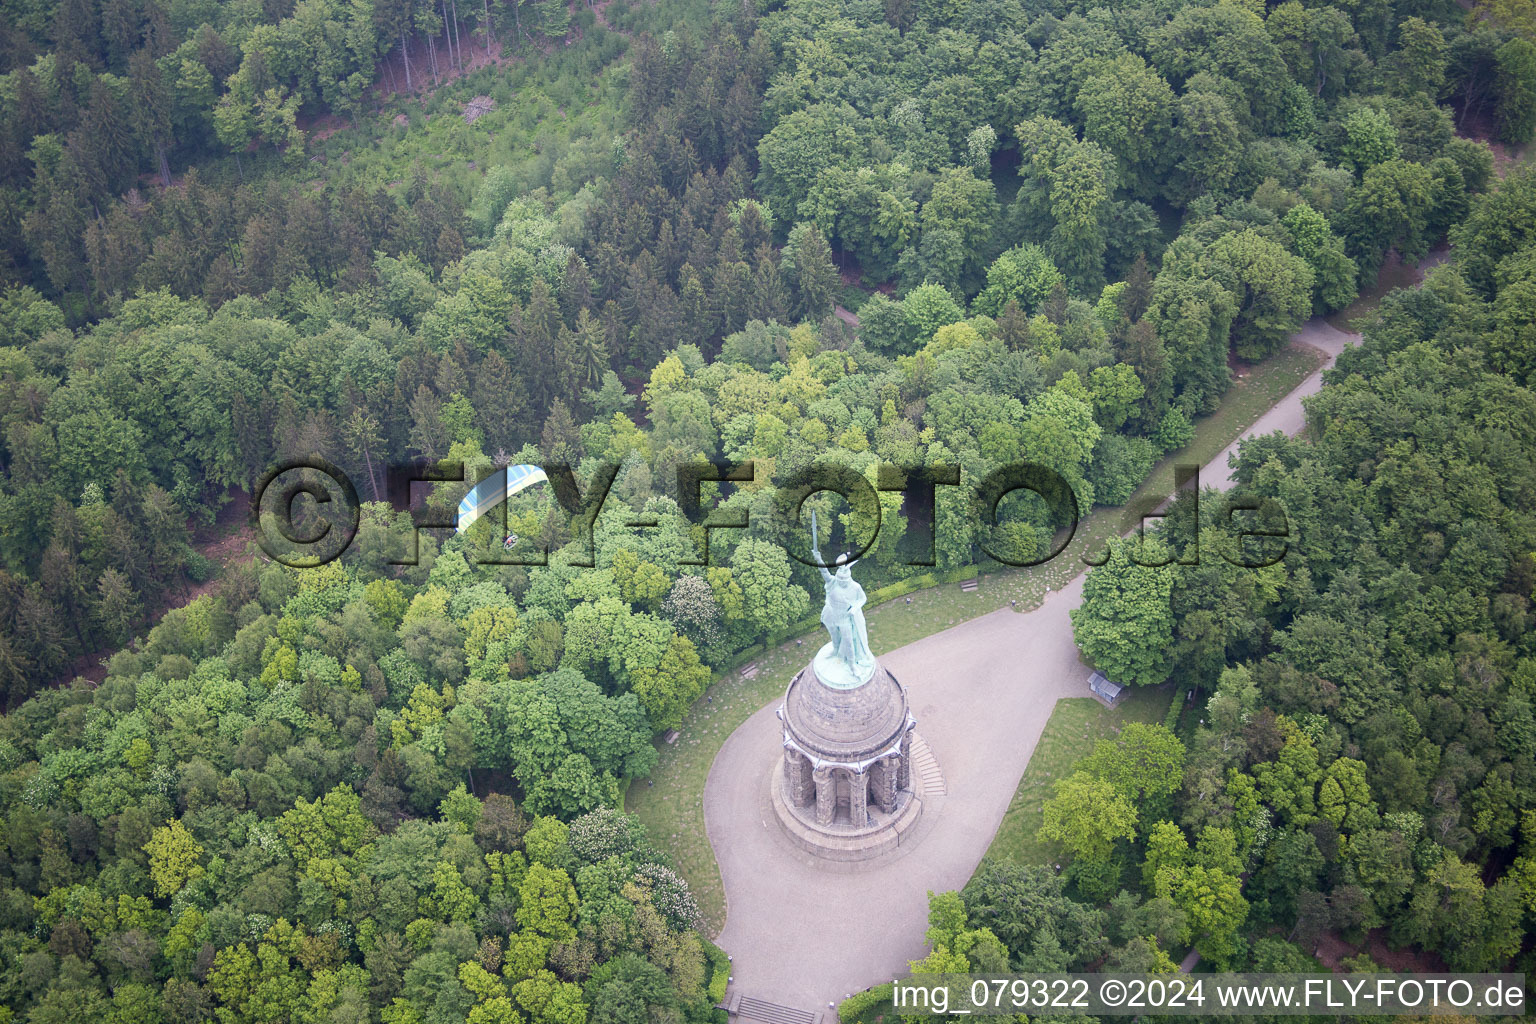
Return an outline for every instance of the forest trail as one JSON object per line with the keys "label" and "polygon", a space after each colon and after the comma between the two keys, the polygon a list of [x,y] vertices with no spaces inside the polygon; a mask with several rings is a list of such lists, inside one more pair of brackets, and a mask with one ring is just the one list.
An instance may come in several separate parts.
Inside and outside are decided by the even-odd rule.
{"label": "forest trail", "polygon": [[1200,486],[1212,486],[1224,491],[1235,483],[1229,461],[1235,457],[1242,442],[1251,438],[1279,431],[1288,436],[1298,435],[1305,425],[1304,399],[1320,390],[1324,373],[1333,367],[1339,354],[1347,347],[1358,343],[1360,335],[1339,330],[1320,318],[1313,318],[1291,338],[1291,344],[1307,345],[1323,352],[1327,356],[1324,364],[1273,405],[1237,439],[1201,470]]}
{"label": "forest trail", "polygon": [[[1305,426],[1304,399],[1321,390],[1323,374],[1332,368],[1345,348],[1358,344],[1361,339],[1360,333],[1338,329],[1322,317],[1314,317],[1291,337],[1291,345],[1307,345],[1324,353],[1327,361],[1298,386],[1275,403],[1239,437],[1201,471],[1201,485],[1226,490],[1233,485],[1229,460],[1235,456],[1241,443],[1250,438],[1279,431],[1288,436],[1297,436]],[[1413,268],[1414,286],[1420,285],[1429,271],[1445,262],[1449,255],[1448,247],[1442,245],[1431,252]]]}

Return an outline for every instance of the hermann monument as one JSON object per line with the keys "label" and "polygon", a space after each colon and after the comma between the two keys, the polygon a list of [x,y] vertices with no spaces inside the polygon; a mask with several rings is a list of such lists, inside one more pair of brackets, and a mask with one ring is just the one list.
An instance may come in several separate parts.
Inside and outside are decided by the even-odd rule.
{"label": "hermann monument", "polygon": [[[920,741],[905,689],[871,652],[863,610],[866,592],[852,577],[853,562],[844,555],[836,559],[836,572],[820,567],[826,595],[820,619],[831,638],[791,681],[777,715],[782,724],[782,761],[774,767],[771,798],[782,828],[800,848],[836,862],[866,860],[896,849],[917,822],[924,806],[921,785],[914,786],[913,764]],[[812,554],[821,561],[812,512]]]}

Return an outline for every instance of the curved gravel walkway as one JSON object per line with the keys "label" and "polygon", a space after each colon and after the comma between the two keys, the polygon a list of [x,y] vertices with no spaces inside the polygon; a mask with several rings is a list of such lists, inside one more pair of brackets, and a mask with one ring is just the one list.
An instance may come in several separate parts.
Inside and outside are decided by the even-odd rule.
{"label": "curved gravel walkway", "polygon": [[[729,912],[718,943],[734,956],[732,992],[805,1010],[825,1010],[851,993],[905,972],[908,961],[926,954],[927,893],[961,888],[970,878],[997,830],[1057,699],[1087,695],[1088,672],[1073,641],[1068,613],[1081,602],[1082,575],[1037,608],[1021,615],[1005,607],[879,656],[909,691],[918,726],[943,770],[948,793],[923,816],[927,834],[885,860],[853,869],[818,863],[783,837],[768,801],[768,778],[781,753],[776,699],[747,720],[724,743],[712,766],[703,797],[706,828],[721,870]],[[1321,369],[1274,405],[1242,437],[1280,431],[1293,435],[1305,424],[1302,399],[1321,388]],[[1317,318],[1293,336],[1293,342],[1312,345],[1330,356],[1325,368],[1359,336],[1338,330]],[[1237,448],[1236,442],[1201,470],[1201,484],[1224,490],[1232,485],[1228,460]]]}
{"label": "curved gravel walkway", "polygon": [[1321,390],[1323,373],[1332,368],[1344,348],[1358,343],[1360,335],[1339,330],[1320,318],[1309,321],[1300,332],[1292,336],[1292,343],[1302,343],[1318,349],[1326,354],[1327,358],[1323,365],[1263,414],[1241,437],[1222,452],[1201,472],[1201,485],[1226,490],[1235,482],[1230,476],[1229,460],[1235,456],[1242,441],[1248,438],[1280,431],[1289,436],[1296,436],[1305,425],[1305,413],[1302,400]]}

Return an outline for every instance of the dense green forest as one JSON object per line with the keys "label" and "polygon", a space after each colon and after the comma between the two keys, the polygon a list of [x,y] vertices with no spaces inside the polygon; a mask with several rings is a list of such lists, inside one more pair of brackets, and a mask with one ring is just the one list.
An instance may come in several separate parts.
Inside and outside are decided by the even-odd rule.
{"label": "dense green forest", "polygon": [[[1325,930],[1356,940],[1375,927],[1458,968],[1495,968],[1523,955],[1536,902],[1536,651],[1531,650],[1536,173],[1497,174],[1491,142],[1519,146],[1536,130],[1536,17],[1511,0],[1472,11],[1432,0],[1086,6],[1061,0],[797,0],[752,5],[372,2],[6,1],[0,67],[0,683],[9,704],[0,725],[0,1017],[35,1020],[671,1023],[711,1019],[728,968],[698,932],[688,888],[622,806],[623,788],[655,765],[654,735],[679,726],[718,666],[804,622],[816,584],[769,483],[826,464],[878,481],[877,465],[960,466],[970,481],[1027,458],[1067,480],[1080,509],[1121,504],[1227,391],[1235,360],[1267,357],[1310,317],[1347,307],[1393,254],[1410,261],[1449,241],[1452,261],[1421,290],[1392,295],[1310,408],[1309,436],[1245,446],[1240,492],[1281,502],[1297,538],[1273,567],[1109,565],[1090,574],[1079,638],[1087,657],[1134,683],[1176,679],[1210,703],[1194,732],[1129,731],[1064,780],[1045,827],[1074,854],[1066,873],[989,865],[962,894],[935,900],[932,966],[1159,966],[1189,946],[1228,966],[1293,967]],[[620,466],[593,540],[596,567],[481,565],[500,538],[424,536],[411,567],[409,512],[385,502],[385,465],[440,459]],[[207,555],[194,541],[274,463],[318,454],[344,467],[365,499],[358,541],[343,560],[313,570]],[[944,487],[935,511],[937,568],[990,564],[980,545],[1043,553],[1059,524],[1043,506],[1016,501],[995,537]],[[676,488],[676,467],[702,459],[756,461],[759,480],[723,497],[751,526],[714,532],[707,568]],[[881,492],[884,525],[860,572],[872,587],[916,578],[899,493]],[[512,530],[557,549],[574,538],[549,495],[514,500]],[[1157,542],[1179,551],[1195,515],[1214,545],[1224,524],[1183,502]],[[824,540],[854,546],[866,523],[823,495]],[[105,659],[99,683],[67,681]]]}

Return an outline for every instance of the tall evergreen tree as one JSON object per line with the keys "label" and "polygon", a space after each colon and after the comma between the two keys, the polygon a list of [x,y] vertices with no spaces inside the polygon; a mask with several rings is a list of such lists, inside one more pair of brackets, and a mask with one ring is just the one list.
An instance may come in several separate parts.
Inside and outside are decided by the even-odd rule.
{"label": "tall evergreen tree", "polygon": [[171,180],[167,152],[171,139],[171,98],[158,66],[150,57],[147,50],[140,50],[130,59],[129,80],[129,92],[133,131],[143,149],[152,154],[163,187],[170,188]]}

